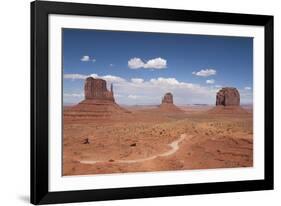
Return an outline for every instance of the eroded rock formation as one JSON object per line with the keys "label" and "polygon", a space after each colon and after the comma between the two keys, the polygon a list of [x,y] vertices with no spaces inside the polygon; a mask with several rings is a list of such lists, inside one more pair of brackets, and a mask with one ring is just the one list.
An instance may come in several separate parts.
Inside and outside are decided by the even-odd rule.
{"label": "eroded rock formation", "polygon": [[178,107],[174,105],[173,101],[173,97],[172,93],[168,92],[169,93],[166,93],[162,99],[162,104],[161,102],[160,108],[162,112],[182,112],[182,110],[178,108]]}
{"label": "eroded rock formation", "polygon": [[108,91],[106,84],[106,81],[102,79],[95,79],[91,77],[88,77],[85,82],[84,89],[85,100],[101,100],[106,101],[115,102],[114,97],[113,91],[113,87],[111,84],[111,91]]}
{"label": "eroded rock formation", "polygon": [[101,79],[97,79],[89,77],[85,80],[84,89],[84,95],[85,99],[80,102],[76,105],[68,109],[64,109],[64,120],[69,121],[76,121],[76,120],[80,121],[81,119],[85,120],[91,120],[103,118],[107,118],[128,113],[130,112],[121,107],[115,102],[113,90],[113,85],[111,84],[110,92],[107,88],[107,84],[105,80]]}
{"label": "eroded rock formation", "polygon": [[173,104],[173,95],[170,93],[166,93],[163,98],[162,100],[162,104]]}
{"label": "eroded rock formation", "polygon": [[217,92],[216,99],[216,105],[219,106],[240,106],[240,95],[237,89],[232,87],[224,87],[226,88],[222,88],[221,90]]}
{"label": "eroded rock formation", "polygon": [[249,115],[249,113],[244,109],[240,106],[240,96],[239,92],[236,88],[230,87],[225,87],[218,91],[216,97],[216,106],[207,111],[208,114],[212,114],[219,115],[219,114],[226,115]]}

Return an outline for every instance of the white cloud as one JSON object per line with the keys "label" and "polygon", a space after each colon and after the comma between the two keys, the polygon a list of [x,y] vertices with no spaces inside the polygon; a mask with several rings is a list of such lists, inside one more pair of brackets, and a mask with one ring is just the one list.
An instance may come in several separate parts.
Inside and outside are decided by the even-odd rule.
{"label": "white cloud", "polygon": [[123,82],[126,80],[122,78],[117,76],[109,75],[100,76],[96,74],[91,74],[90,76],[94,78],[100,78],[105,80],[111,83],[114,82]]}
{"label": "white cloud", "polygon": [[96,60],[93,56],[92,59],[89,55],[85,55],[83,56],[82,56],[80,60],[83,62],[90,62],[88,61],[96,62]]}
{"label": "white cloud", "polygon": [[216,73],[216,70],[212,69],[204,69],[206,70],[203,69],[197,72],[196,73],[195,71],[191,73],[197,76],[207,77],[213,75],[217,74]]}
{"label": "white cloud", "polygon": [[64,93],[63,96],[66,97],[78,97],[76,98],[84,97],[84,94],[82,93]]}
{"label": "white cloud", "polygon": [[137,57],[130,59],[128,62],[128,67],[132,69],[138,69],[143,67],[144,66],[144,62],[139,58],[135,58]]}
{"label": "white cloud", "polygon": [[192,88],[198,87],[200,85],[192,84],[193,83],[179,82],[177,79],[173,78],[167,78],[159,77],[156,79],[152,78],[151,80],[150,78],[150,82],[155,85],[164,86],[172,87],[187,88],[191,89]]}
{"label": "white cloud", "polygon": [[128,98],[132,99],[136,99],[140,96],[134,95],[130,95],[132,94],[128,95]]}
{"label": "white cloud", "polygon": [[155,79],[154,78],[150,80],[151,83],[156,84],[165,84],[172,85],[176,85],[180,84],[179,81],[174,78],[169,78],[157,77],[159,78]]}
{"label": "white cloud", "polygon": [[222,88],[224,86],[220,85],[215,85],[215,88]]}
{"label": "white cloud", "polygon": [[209,84],[214,84],[215,82],[215,80],[214,79],[213,79],[206,80],[206,83]]}
{"label": "white cloud", "polygon": [[88,77],[99,78],[103,79],[112,83],[113,82],[123,82],[126,80],[122,78],[117,76],[109,75],[100,76],[96,74],[85,75],[81,74],[64,74],[64,79],[70,79],[74,80],[78,79],[79,80],[83,80],[87,78]]}
{"label": "white cloud", "polygon": [[133,78],[130,80],[134,83],[143,83],[144,81],[144,79],[138,78]]}
{"label": "white cloud", "polygon": [[253,103],[253,95],[252,88],[250,87],[244,87],[244,88],[239,90],[241,101],[242,105],[243,104]]}
{"label": "white cloud", "polygon": [[86,55],[84,55],[80,60],[84,62],[90,61],[90,56]]}
{"label": "white cloud", "polygon": [[111,67],[113,67],[115,65],[111,63],[111,64],[108,65]]}
{"label": "white cloud", "polygon": [[146,62],[145,62],[139,58],[135,57],[133,58],[131,58],[128,62],[128,67],[131,69],[138,69],[142,68],[149,69],[163,69],[167,67],[167,60],[164,59],[160,57],[153,59],[151,59]]}
{"label": "white cloud", "polygon": [[119,94],[114,94],[115,99],[117,96],[117,98],[122,97],[124,96]]}
{"label": "white cloud", "polygon": [[80,79],[85,79],[89,76],[81,74],[80,74],[64,74],[64,79],[73,79],[71,80]]}
{"label": "white cloud", "polygon": [[158,69],[162,69],[167,67],[167,60],[163,59],[159,57],[158,58],[152,59],[148,61],[147,62],[144,66],[144,68],[149,68]]}
{"label": "white cloud", "polygon": [[[151,96],[141,95],[129,94],[127,97],[131,103],[136,104],[142,103],[147,104],[149,104],[154,101],[157,105],[158,103],[160,98],[159,97]],[[122,97],[122,95],[117,95],[120,97]]]}
{"label": "white cloud", "polygon": [[[70,79],[84,79],[90,76],[97,78],[101,78],[106,80],[108,87],[110,83],[114,83],[114,95],[115,99],[118,104],[131,105],[139,104],[148,105],[155,105],[160,104],[162,98],[165,93],[170,92],[174,95],[174,102],[177,104],[192,104],[196,103],[213,104],[215,103],[216,94],[217,90],[220,85],[205,85],[195,84],[190,82],[180,81],[173,77],[165,78],[167,77],[161,77],[153,78],[146,80],[139,78],[133,78],[128,80],[118,76],[108,75],[101,76],[96,74],[87,75],[77,74],[65,74],[63,78]],[[74,91],[72,96],[66,94],[67,101],[71,101],[77,103],[83,99],[83,97],[77,97],[80,92]],[[241,102],[250,101],[252,97],[252,92],[249,90],[242,90],[245,92],[241,94]],[[80,81],[80,85],[81,93],[83,93],[83,81]]]}
{"label": "white cloud", "polygon": [[183,82],[179,81],[175,78],[171,77],[169,78],[159,77],[157,78],[153,78],[149,80],[145,81],[139,80],[135,80],[127,81],[115,84],[114,87],[115,94],[122,95],[122,98],[116,98],[116,101],[121,104],[154,104],[156,105],[160,103],[162,98],[164,94],[168,92],[172,92],[174,96],[174,100],[176,104],[201,103],[215,103],[215,91],[208,87],[203,87],[198,84],[195,84],[187,82]]}

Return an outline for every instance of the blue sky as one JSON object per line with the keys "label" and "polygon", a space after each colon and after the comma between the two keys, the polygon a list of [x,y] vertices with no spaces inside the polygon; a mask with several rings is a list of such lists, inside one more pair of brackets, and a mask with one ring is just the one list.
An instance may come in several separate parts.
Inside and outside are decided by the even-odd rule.
{"label": "blue sky", "polygon": [[233,37],[179,34],[132,32],[87,30],[73,29],[63,29],[63,43],[64,103],[77,103],[83,99],[83,89],[84,79],[88,76],[106,79],[108,83],[113,83],[116,101],[121,104],[133,105],[138,104],[159,104],[164,93],[171,92],[174,94],[174,100],[176,104],[215,104],[215,92],[222,87],[227,86],[236,87],[240,91],[241,99],[241,103],[252,103],[253,65],[253,39],[245,37]]}

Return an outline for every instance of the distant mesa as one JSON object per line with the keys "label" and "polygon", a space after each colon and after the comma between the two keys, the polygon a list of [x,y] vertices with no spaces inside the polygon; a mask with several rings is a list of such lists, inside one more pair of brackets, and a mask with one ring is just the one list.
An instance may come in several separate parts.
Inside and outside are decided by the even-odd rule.
{"label": "distant mesa", "polygon": [[84,89],[84,95],[85,99],[80,102],[76,105],[70,108],[64,110],[64,118],[67,120],[94,119],[105,118],[110,117],[114,115],[131,113],[125,109],[121,107],[115,102],[113,88],[113,83],[110,87],[110,92],[107,88],[107,83],[105,80],[91,77],[89,77],[85,80]]}
{"label": "distant mesa", "polygon": [[225,87],[218,91],[216,97],[216,105],[229,106],[240,106],[240,95],[237,89],[232,87]]}
{"label": "distant mesa", "polygon": [[173,101],[173,97],[172,93],[168,92],[169,93],[166,93],[162,99],[162,102],[160,106],[159,107],[162,111],[167,112],[184,112],[181,109],[174,105]]}
{"label": "distant mesa", "polygon": [[166,93],[163,98],[162,100],[162,104],[173,104],[173,95],[169,92],[170,93]]}

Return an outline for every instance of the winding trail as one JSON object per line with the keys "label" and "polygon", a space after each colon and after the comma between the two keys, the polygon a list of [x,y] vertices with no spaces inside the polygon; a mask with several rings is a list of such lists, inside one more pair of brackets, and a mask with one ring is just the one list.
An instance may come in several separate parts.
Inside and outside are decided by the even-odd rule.
{"label": "winding trail", "polygon": [[[164,157],[169,156],[177,152],[180,147],[179,146],[180,143],[187,138],[191,139],[192,135],[181,134],[179,139],[176,140],[169,144],[168,145],[172,148],[166,152],[151,156],[146,158],[142,158],[133,160],[116,160],[113,162],[111,163],[137,163],[146,161],[155,159],[158,157]],[[103,161],[85,160],[81,160],[80,163],[85,164],[93,164],[105,162],[107,161]]]}

